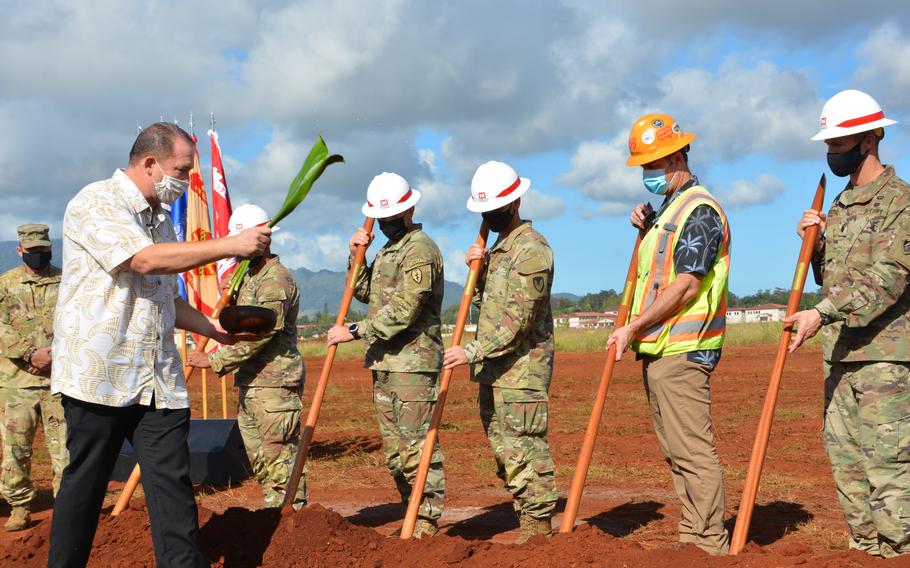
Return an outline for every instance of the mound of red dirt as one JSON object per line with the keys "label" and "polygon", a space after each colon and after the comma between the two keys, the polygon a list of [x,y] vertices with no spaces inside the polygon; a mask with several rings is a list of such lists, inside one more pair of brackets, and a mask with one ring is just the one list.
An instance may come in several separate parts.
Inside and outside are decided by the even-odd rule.
{"label": "mound of red dirt", "polygon": [[[234,507],[218,515],[206,509],[200,509],[200,547],[210,562],[219,567],[288,566],[349,566],[413,568],[461,566],[497,568],[558,565],[568,567],[587,566],[664,568],[668,566],[700,567],[731,566],[741,567],[802,566],[839,568],[874,566],[908,566],[910,559],[877,560],[858,552],[820,552],[803,545],[775,547],[772,551],[752,544],[738,557],[713,558],[691,545],[678,549],[647,549],[627,539],[615,538],[591,526],[583,526],[570,535],[558,535],[550,540],[539,536],[521,547],[442,536],[427,540],[406,542],[382,536],[372,529],[351,524],[333,511],[314,504],[303,511],[284,514],[277,510],[250,511]],[[140,501],[117,518],[106,516],[100,520],[89,565],[116,568],[154,565],[150,531],[146,512]],[[0,551],[0,565],[28,568],[46,565],[49,541],[49,522]]]}

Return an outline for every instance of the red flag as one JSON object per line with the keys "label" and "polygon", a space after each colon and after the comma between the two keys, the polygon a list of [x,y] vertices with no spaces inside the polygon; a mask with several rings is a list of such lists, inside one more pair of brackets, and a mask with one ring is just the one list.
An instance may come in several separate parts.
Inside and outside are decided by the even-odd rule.
{"label": "red flag", "polygon": [[[212,171],[212,196],[213,230],[215,239],[225,237],[229,234],[229,219],[232,213],[232,208],[227,186],[226,175],[223,167],[218,134],[213,130],[207,131],[211,141]],[[236,265],[236,258],[230,257],[217,261],[217,268],[218,279],[220,283],[232,274]]]}
{"label": "red flag", "polygon": [[[194,134],[194,166],[190,173],[190,186],[187,196],[187,241],[200,241],[212,239],[208,210],[208,203],[201,173],[198,150],[195,145],[196,139]],[[188,301],[192,306],[210,316],[218,300],[218,286],[216,269],[214,263],[191,270],[185,273]]]}

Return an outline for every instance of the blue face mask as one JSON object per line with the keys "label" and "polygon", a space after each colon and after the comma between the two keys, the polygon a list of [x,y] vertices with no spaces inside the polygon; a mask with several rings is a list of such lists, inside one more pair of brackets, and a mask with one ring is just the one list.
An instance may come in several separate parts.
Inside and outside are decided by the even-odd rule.
{"label": "blue face mask", "polygon": [[643,170],[643,182],[646,189],[653,194],[662,195],[666,194],[669,185],[665,174],[665,169],[646,170]]}

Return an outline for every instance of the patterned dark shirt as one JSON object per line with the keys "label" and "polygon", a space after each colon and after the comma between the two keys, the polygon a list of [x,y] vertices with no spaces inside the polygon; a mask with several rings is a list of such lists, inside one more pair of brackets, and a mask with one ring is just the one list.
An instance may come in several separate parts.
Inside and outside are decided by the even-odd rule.
{"label": "patterned dark shirt", "polygon": [[[705,276],[713,266],[718,252],[723,242],[724,227],[720,215],[709,205],[699,205],[690,215],[683,226],[674,251],[674,266],[677,274],[689,273]],[[687,353],[687,360],[712,368],[720,361],[721,349],[715,350],[704,350]],[[699,183],[695,176],[678,190],[666,198],[655,218],[659,217],[669,205],[687,190]]]}

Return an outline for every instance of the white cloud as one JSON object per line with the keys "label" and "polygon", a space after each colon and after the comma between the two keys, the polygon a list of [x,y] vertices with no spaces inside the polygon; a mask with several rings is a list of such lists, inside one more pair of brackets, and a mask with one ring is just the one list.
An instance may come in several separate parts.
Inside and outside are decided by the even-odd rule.
{"label": "white cloud", "polygon": [[585,207],[580,213],[585,218],[600,215],[614,215],[627,213],[633,204],[643,201],[645,196],[640,169],[627,166],[626,161],[628,154],[627,136],[621,133],[608,142],[598,141],[588,141],[580,143],[570,160],[570,169],[556,177],[558,183],[575,188],[583,195],[591,199],[595,204]]}
{"label": "white cloud", "polygon": [[874,29],[858,48],[856,54],[861,63],[854,78],[858,88],[867,91],[882,104],[887,116],[899,110],[905,112],[910,111],[910,60],[910,39],[905,31],[892,21]]}
{"label": "white cloud", "polygon": [[557,196],[546,194],[539,190],[531,188],[521,197],[521,214],[523,218],[535,220],[544,220],[554,218],[562,214],[565,210],[565,203],[563,199]]}
{"label": "white cloud", "polygon": [[274,253],[279,254],[284,264],[292,268],[303,267],[313,270],[324,268],[335,270],[345,270],[348,256],[348,250],[347,241],[339,235],[327,234],[305,237],[283,229],[274,234],[272,249]]}
{"label": "white cloud", "polygon": [[723,206],[734,210],[756,205],[771,203],[784,189],[784,182],[777,177],[768,173],[761,173],[753,181],[743,180],[737,180],[732,183],[729,189],[720,189],[717,193],[718,199]]}
{"label": "white cloud", "polygon": [[[465,1],[454,3],[340,0],[336,2],[217,0],[123,3],[116,0],[9,2],[0,21],[0,114],[0,194],[17,204],[16,219],[60,221],[66,201],[85,184],[106,177],[125,162],[136,123],[216,111],[221,129],[245,133],[260,127],[272,133],[256,156],[239,141],[222,138],[230,190],[237,203],[253,200],[267,209],[277,206],[316,135],[323,132],[331,150],[344,154],[348,163],[331,167],[298,212],[282,225],[289,233],[344,239],[361,221],[359,207],[370,179],[381,171],[397,171],[425,193],[417,215],[435,225],[453,225],[471,218],[465,207],[471,175],[481,162],[573,150],[569,168],[557,180],[578,189],[588,201],[581,216],[626,213],[630,205],[645,198],[638,170],[624,166],[626,129],[635,117],[650,110],[666,110],[699,135],[692,156],[697,166],[759,152],[789,159],[817,153],[807,142],[821,105],[809,72],[764,62],[729,61],[715,70],[700,69],[683,58],[707,44],[725,47],[730,27],[747,42],[776,33],[801,47],[822,46],[842,32],[887,16],[905,22],[906,4],[869,0],[860,15],[849,3],[771,1],[749,5],[709,0],[604,3],[580,0],[551,3]],[[882,86],[887,102],[908,107],[907,44],[894,24],[876,29],[856,52],[865,60],[857,78]],[[314,236],[294,254],[314,268],[338,265]],[[449,135],[437,154],[414,147],[421,128]],[[533,193],[537,216],[566,211],[560,197]],[[655,33],[654,9],[666,23]]]}
{"label": "white cloud", "polygon": [[742,65],[734,58],[728,58],[716,72],[695,68],[684,69],[670,72],[662,82],[663,96],[641,110],[640,115],[649,112],[664,112],[672,115],[686,131],[694,132],[698,138],[692,145],[692,156],[696,161],[733,160],[751,153],[762,153],[787,159],[816,156],[818,150],[809,139],[815,131],[817,117],[823,102],[817,96],[815,87],[803,71],[780,67],[767,61],[760,61],[752,65]]}

